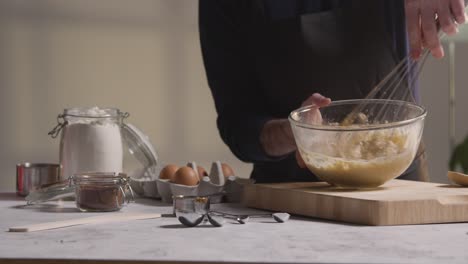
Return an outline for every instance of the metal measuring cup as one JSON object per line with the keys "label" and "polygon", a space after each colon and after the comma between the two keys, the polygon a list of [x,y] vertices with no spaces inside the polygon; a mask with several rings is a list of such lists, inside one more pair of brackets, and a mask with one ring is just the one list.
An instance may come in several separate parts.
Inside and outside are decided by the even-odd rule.
{"label": "metal measuring cup", "polygon": [[188,227],[194,227],[204,222],[208,222],[216,227],[221,227],[225,221],[222,217],[216,216],[210,214],[210,196],[191,196],[177,195],[173,197],[173,213],[179,221],[179,222]]}
{"label": "metal measuring cup", "polygon": [[17,195],[22,196],[27,196],[31,192],[44,188],[56,183],[60,182],[60,164],[38,163],[33,163],[25,162],[27,163],[16,164],[16,185]]}

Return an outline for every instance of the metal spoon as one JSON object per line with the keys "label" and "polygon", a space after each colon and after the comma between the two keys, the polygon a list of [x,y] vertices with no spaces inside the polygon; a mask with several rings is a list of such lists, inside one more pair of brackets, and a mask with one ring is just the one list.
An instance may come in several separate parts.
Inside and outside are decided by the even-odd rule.
{"label": "metal spoon", "polygon": [[214,213],[226,218],[228,218],[235,219],[238,223],[242,224],[246,224],[250,219],[250,218],[254,218],[271,217],[277,222],[279,223],[283,223],[289,220],[290,216],[288,213],[282,213],[262,214],[249,214],[239,215],[227,213],[216,211],[211,211],[211,213]]}
{"label": "metal spoon", "polygon": [[180,222],[181,223],[186,226],[189,227],[194,227],[200,224],[204,219],[204,215],[201,216],[196,214],[184,214],[182,215],[178,215],[177,217]]}
{"label": "metal spoon", "polygon": [[224,225],[225,221],[223,217],[208,214],[206,215],[208,219],[208,220],[212,225],[216,227],[220,227]]}
{"label": "metal spoon", "polygon": [[238,216],[236,219],[237,222],[241,224],[246,224],[250,218],[248,217],[250,216]]}

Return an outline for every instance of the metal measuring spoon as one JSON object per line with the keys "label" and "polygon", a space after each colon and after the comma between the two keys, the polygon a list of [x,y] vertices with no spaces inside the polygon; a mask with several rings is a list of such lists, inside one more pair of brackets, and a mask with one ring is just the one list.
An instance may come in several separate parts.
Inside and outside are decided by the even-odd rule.
{"label": "metal measuring spoon", "polygon": [[214,226],[216,227],[220,227],[224,225],[225,221],[226,220],[222,217],[214,215],[207,214],[208,221]]}
{"label": "metal measuring spoon", "polygon": [[217,216],[212,216],[208,214],[197,218],[195,217],[190,216],[190,213],[189,216],[185,215],[178,216],[178,220],[184,225],[188,227],[193,227],[197,226],[203,222],[206,215],[206,217],[210,223],[211,224],[216,227],[220,227],[224,225],[225,221],[224,222],[224,218]]}
{"label": "metal measuring spoon", "polygon": [[178,219],[180,223],[181,223],[185,226],[190,227],[194,227],[198,225],[203,221],[205,216],[203,215],[198,214],[194,213],[186,213],[176,212],[177,219]]}
{"label": "metal measuring spoon", "polygon": [[238,223],[242,224],[246,224],[250,219],[251,218],[272,217],[276,222],[280,223],[284,223],[289,220],[290,216],[291,215],[287,213],[283,213],[263,214],[251,214],[239,215],[227,213],[220,212],[216,211],[212,211],[212,213],[216,213],[216,214],[226,218],[235,219]]}
{"label": "metal measuring spoon", "polygon": [[236,219],[237,222],[241,224],[245,224],[249,221],[250,217],[246,215],[242,216],[238,216]]}
{"label": "metal measuring spoon", "polygon": [[274,213],[270,214],[256,214],[248,215],[249,217],[254,218],[268,217],[272,217],[276,222],[280,223],[284,223],[289,220],[290,216],[290,214],[286,213]]}

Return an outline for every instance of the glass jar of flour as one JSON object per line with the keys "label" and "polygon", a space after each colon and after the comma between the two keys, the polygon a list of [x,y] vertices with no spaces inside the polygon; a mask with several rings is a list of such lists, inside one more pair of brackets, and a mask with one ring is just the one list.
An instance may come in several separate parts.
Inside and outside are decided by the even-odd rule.
{"label": "glass jar of flour", "polygon": [[60,177],[65,180],[78,173],[99,172],[123,172],[123,150],[126,145],[129,150],[140,162],[145,167],[156,166],[157,160],[156,152],[146,136],[141,133],[137,128],[122,121],[130,115],[115,108],[105,108],[91,107],[89,108],[72,108],[64,109],[63,113],[58,116],[57,120],[58,124],[49,134],[54,138],[61,134],[60,147],[60,160],[61,170]]}

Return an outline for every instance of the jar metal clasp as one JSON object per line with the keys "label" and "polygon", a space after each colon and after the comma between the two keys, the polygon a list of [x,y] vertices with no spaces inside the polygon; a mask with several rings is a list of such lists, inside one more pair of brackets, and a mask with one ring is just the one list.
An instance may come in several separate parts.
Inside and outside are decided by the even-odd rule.
{"label": "jar metal clasp", "polygon": [[65,115],[63,114],[59,114],[57,117],[57,125],[50,131],[48,133],[52,138],[56,138],[60,132],[63,128],[65,126],[68,124],[68,121],[65,120]]}
{"label": "jar metal clasp", "polygon": [[125,119],[129,117],[130,115],[130,113],[128,112],[121,112],[120,115],[122,119]]}
{"label": "jar metal clasp", "polygon": [[[129,183],[129,180],[125,178],[121,178],[120,180],[121,184],[119,184],[119,190],[122,192],[123,196],[125,202],[126,200],[127,204],[128,204],[135,201],[135,198],[133,190]],[[127,190],[129,194],[130,192],[130,196],[128,198],[127,195]]]}

